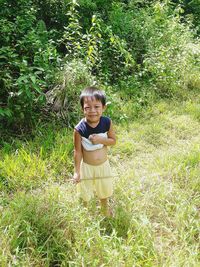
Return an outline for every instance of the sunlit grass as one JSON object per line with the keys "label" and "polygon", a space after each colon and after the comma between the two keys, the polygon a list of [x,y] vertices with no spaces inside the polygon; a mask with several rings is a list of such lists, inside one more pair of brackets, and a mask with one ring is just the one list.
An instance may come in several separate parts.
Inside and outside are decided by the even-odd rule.
{"label": "sunlit grass", "polygon": [[38,134],[34,140],[25,140],[19,145],[18,141],[16,142],[14,150],[7,142],[1,151],[0,172],[0,188],[5,190],[12,191],[23,189],[31,189],[39,187],[46,183],[47,183],[59,180],[69,178],[73,167],[72,158],[72,152],[73,148],[71,131],[64,129],[52,129],[52,127],[38,129]]}
{"label": "sunlit grass", "polygon": [[172,103],[162,100],[146,110],[142,116],[128,125],[116,124],[116,130],[118,138],[117,145],[110,150],[109,155],[114,172],[118,174],[114,181],[115,191],[110,203],[115,217],[106,219],[101,215],[97,200],[92,200],[88,208],[84,208],[77,197],[75,186],[69,181],[69,177],[73,170],[72,153],[72,132],[65,129],[50,126],[38,129],[35,138],[25,142],[14,140],[15,146],[6,143],[1,150],[0,163],[0,183],[2,192],[0,196],[0,211],[2,215],[0,219],[0,266],[7,266],[118,266],[164,266],[168,267],[173,266],[198,266],[199,260],[199,213],[200,193],[200,126],[198,116],[198,102],[188,100],[183,103]]}

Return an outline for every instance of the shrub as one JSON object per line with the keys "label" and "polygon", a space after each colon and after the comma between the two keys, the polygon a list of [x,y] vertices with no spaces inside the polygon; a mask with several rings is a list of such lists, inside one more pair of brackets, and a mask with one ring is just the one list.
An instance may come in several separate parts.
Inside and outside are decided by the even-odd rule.
{"label": "shrub", "polygon": [[69,127],[73,125],[80,117],[81,110],[79,102],[79,96],[81,91],[84,87],[89,86],[95,82],[94,78],[90,74],[86,65],[80,61],[75,60],[66,63],[63,67],[62,72],[58,75],[56,84],[53,89],[48,91],[46,94],[47,99],[47,103],[52,111],[54,111],[58,116],[64,120],[64,121]]}
{"label": "shrub", "polygon": [[0,111],[0,120],[6,125],[18,128],[23,125],[29,126],[33,123],[39,108],[45,103],[44,92],[52,81],[55,70],[60,63],[59,58],[54,44],[50,38],[50,34],[47,30],[44,21],[40,20],[37,20],[37,9],[33,4],[31,0],[27,1],[18,1],[17,5],[10,3],[3,2],[4,8],[1,12],[1,30],[4,34],[1,37],[1,42],[2,46],[0,50],[0,55],[2,60],[0,67],[1,71],[0,78],[0,83],[3,89],[0,96],[1,98],[0,102],[1,106]]}
{"label": "shrub", "polygon": [[182,90],[187,88],[186,84],[187,84],[186,80],[190,79],[189,77],[194,65],[194,62],[192,53],[188,53],[187,45],[191,42],[193,37],[188,25],[181,24],[180,19],[180,10],[175,10],[170,18],[168,13],[170,13],[169,6],[158,3],[154,5],[154,11],[153,20],[151,21],[154,31],[154,32],[148,42],[148,51],[145,56],[144,63],[144,72],[147,79],[149,79],[154,86],[155,90],[162,96],[171,96],[175,94],[181,94]]}
{"label": "shrub", "polygon": [[[2,89],[0,93],[0,115],[1,125],[15,128],[30,127],[36,122],[41,109],[46,103],[46,97],[55,93],[56,97],[47,101],[54,102],[54,110],[58,109],[69,125],[79,116],[75,108],[66,108],[66,103],[77,103],[77,86],[68,85],[68,100],[64,100],[66,96],[62,88],[66,85],[53,86],[56,83],[61,84],[55,77],[57,73],[61,71],[60,77],[64,75],[64,70],[63,66],[70,65],[74,62],[85,65],[89,76],[95,76],[102,84],[111,85],[118,89],[123,97],[139,97],[139,101],[144,96],[141,102],[146,104],[146,87],[162,96],[182,95],[184,90],[191,88],[199,88],[199,41],[194,41],[194,37],[197,32],[192,31],[193,25],[185,14],[195,13],[193,22],[197,24],[198,12],[196,1],[183,2],[182,6],[178,5],[176,1],[152,1],[140,0],[125,1],[85,0],[74,1],[66,0],[35,1],[29,0],[21,0],[16,2],[2,0],[0,14],[0,29],[2,33],[0,37],[1,46],[0,53],[0,85]],[[80,84],[81,88],[88,84],[89,80]],[[60,107],[62,102],[63,109],[56,107],[58,102]],[[63,101],[57,99],[59,94]],[[185,13],[181,6],[185,7]]]}

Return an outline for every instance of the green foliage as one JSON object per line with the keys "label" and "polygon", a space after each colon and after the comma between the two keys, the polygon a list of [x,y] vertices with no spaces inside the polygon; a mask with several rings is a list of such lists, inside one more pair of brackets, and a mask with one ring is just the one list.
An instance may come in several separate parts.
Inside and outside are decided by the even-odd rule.
{"label": "green foliage", "polygon": [[127,45],[125,40],[121,39],[115,34],[113,34],[112,29],[104,24],[102,20],[99,16],[93,15],[91,19],[91,25],[88,31],[86,28],[86,34],[83,33],[83,29],[80,24],[80,19],[79,14],[77,10],[79,6],[76,1],[71,1],[70,6],[70,10],[68,13],[69,19],[69,23],[65,30],[62,40],[66,47],[67,53],[66,55],[67,57],[71,55],[72,58],[79,58],[85,61],[89,68],[92,74],[96,74],[104,80],[110,80],[114,81],[118,78],[120,78],[128,72],[134,66],[135,62],[131,54],[128,50]]}
{"label": "green foliage", "polygon": [[103,46],[102,31],[101,26],[102,22],[97,16],[93,15],[92,18],[92,24],[86,36],[86,42],[87,40],[86,48],[87,46],[86,62],[91,72],[92,73],[99,74],[101,73],[102,53],[102,44]]}
{"label": "green foliage", "polygon": [[65,44],[67,52],[67,56],[71,56],[71,58],[76,58],[80,57],[83,51],[82,36],[82,32],[81,34],[82,28],[79,23],[79,14],[77,8],[79,6],[76,0],[72,0],[70,4],[69,10],[67,14],[69,18],[69,22],[67,26],[65,28],[64,26],[64,31],[63,36],[61,41]]}
{"label": "green foliage", "polygon": [[87,66],[83,62],[74,60],[72,62],[68,62],[63,68],[62,72],[58,75],[55,87],[54,87],[46,93],[47,103],[52,111],[62,118],[68,127],[72,127],[77,121],[80,117],[81,112],[81,108],[79,103],[79,99],[80,93],[83,88],[92,84],[94,84],[95,80],[89,72]]}
{"label": "green foliage", "polygon": [[135,60],[134,59],[132,55],[129,51],[126,40],[120,39],[117,35],[113,34],[112,30],[108,27],[107,30],[106,29],[109,39],[109,45],[107,49],[105,49],[106,53],[105,68],[105,73],[106,73],[105,77],[113,83],[116,83],[116,81],[124,80],[124,78],[131,74],[134,75]]}
{"label": "green foliage", "polygon": [[0,56],[2,60],[0,65],[1,71],[0,82],[2,86],[1,97],[1,104],[2,106],[0,119],[8,125],[18,128],[22,125],[30,125],[34,119],[39,108],[45,103],[44,92],[52,81],[55,70],[59,63],[59,58],[53,42],[49,38],[49,34],[46,29],[45,23],[41,20],[37,21],[36,15],[37,9],[32,5],[32,1],[24,2],[22,1],[16,6],[9,4],[5,10],[1,10],[2,16],[1,31],[5,33],[1,39],[2,48],[0,50]]}
{"label": "green foliage", "polygon": [[182,90],[186,89],[187,79],[189,83],[191,73],[195,65],[194,60],[197,57],[193,53],[188,51],[187,46],[192,40],[192,33],[189,29],[189,25],[180,24],[180,10],[178,9],[173,11],[171,18],[167,14],[171,12],[169,5],[161,5],[160,3],[156,3],[153,7],[154,13],[153,21],[151,18],[151,27],[154,32],[151,38],[147,43],[148,51],[145,56],[143,74],[147,74],[146,78],[153,83],[153,85],[158,93],[163,96],[170,96],[181,93]]}
{"label": "green foliage", "polygon": [[184,11],[184,15],[183,19],[186,20],[187,20],[189,17],[190,21],[191,19],[193,24],[197,29],[199,35],[200,29],[200,8],[199,1],[197,0],[173,0],[173,1],[176,5],[177,3],[181,5]]}
{"label": "green foliage", "polygon": [[[87,65],[87,71],[103,84],[111,85],[120,92],[123,98],[132,99],[139,102],[138,106],[145,106],[150,94],[170,97],[175,95],[182,96],[187,89],[199,90],[199,61],[199,39],[194,39],[199,32],[193,29],[195,23],[197,27],[199,14],[197,1],[153,1],[140,0],[126,1],[84,0],[74,1],[66,0],[34,1],[30,0],[26,1],[22,0],[15,2],[2,0],[0,8],[0,28],[1,32],[0,41],[1,45],[0,54],[0,84],[1,88],[0,97],[0,115],[1,125],[15,128],[32,127],[36,122],[41,110],[46,106],[46,92],[52,92],[52,88],[59,87],[59,82],[56,78],[66,65],[74,60],[79,64]],[[74,121],[76,116],[71,111],[76,113],[75,108],[68,112],[67,121]],[[75,107],[77,98],[70,97],[71,105]],[[76,94],[76,88],[72,86],[70,95]]]}
{"label": "green foliage", "polygon": [[59,38],[62,36],[63,26],[66,25],[67,20],[68,22],[67,13],[67,5],[72,1],[68,0],[45,0],[41,1],[39,0],[35,0],[35,1],[31,3],[37,8],[37,16],[39,20],[43,20],[48,30],[52,29],[56,31],[54,33],[57,38]]}

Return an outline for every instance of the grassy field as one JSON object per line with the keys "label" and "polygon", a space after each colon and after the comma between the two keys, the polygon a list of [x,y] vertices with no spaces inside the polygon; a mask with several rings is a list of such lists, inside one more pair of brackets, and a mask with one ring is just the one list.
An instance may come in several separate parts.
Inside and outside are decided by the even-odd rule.
{"label": "grassy field", "polygon": [[0,151],[0,209],[1,213],[0,224],[0,266],[105,266],[112,267],[151,266],[198,267],[200,262],[199,247],[200,242],[199,237],[200,222],[199,218],[200,198],[200,96],[194,96],[181,101],[170,100],[166,101],[162,100],[144,110],[139,118],[129,123],[115,124],[119,143],[109,151],[109,158],[117,176],[115,180],[115,191],[110,203],[114,211],[114,218],[104,218],[100,212],[97,200],[92,201],[87,209],[81,205],[77,196],[75,187],[69,180],[73,170],[72,153],[73,149],[72,140],[72,131],[55,124],[48,124],[37,128],[34,139],[22,140],[16,138],[4,143]]}

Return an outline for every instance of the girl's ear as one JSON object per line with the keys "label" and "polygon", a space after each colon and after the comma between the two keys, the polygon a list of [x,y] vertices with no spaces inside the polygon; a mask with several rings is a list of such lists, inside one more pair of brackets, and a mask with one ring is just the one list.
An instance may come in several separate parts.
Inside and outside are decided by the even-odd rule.
{"label": "girl's ear", "polygon": [[108,105],[104,105],[103,108],[103,112],[106,110],[107,106]]}

